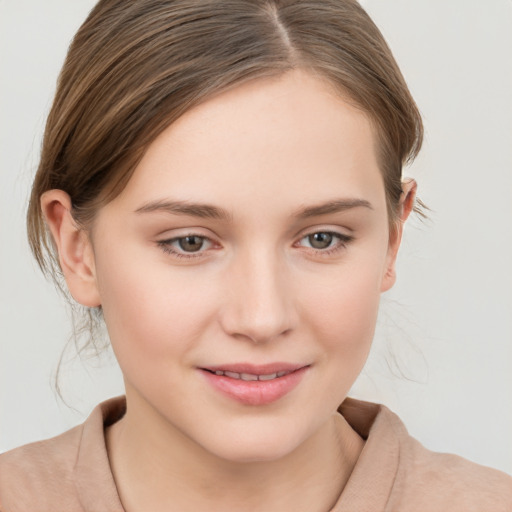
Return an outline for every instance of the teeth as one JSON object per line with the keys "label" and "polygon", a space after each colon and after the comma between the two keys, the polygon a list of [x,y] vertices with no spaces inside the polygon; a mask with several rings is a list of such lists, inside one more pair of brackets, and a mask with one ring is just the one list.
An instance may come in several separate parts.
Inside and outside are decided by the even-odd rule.
{"label": "teeth", "polygon": [[275,379],[277,377],[277,373],[273,373],[273,374],[264,375],[260,375],[258,378],[258,380],[264,381],[271,380]]}
{"label": "teeth", "polygon": [[242,380],[247,381],[256,381],[258,380],[258,376],[253,374],[243,373],[241,373],[240,376]]}
{"label": "teeth", "polygon": [[226,371],[217,370],[213,373],[218,376],[226,376],[235,379],[247,381],[268,381],[277,378],[281,377],[290,373],[289,371],[282,371],[275,373],[263,375],[258,375],[246,373],[241,373]]}

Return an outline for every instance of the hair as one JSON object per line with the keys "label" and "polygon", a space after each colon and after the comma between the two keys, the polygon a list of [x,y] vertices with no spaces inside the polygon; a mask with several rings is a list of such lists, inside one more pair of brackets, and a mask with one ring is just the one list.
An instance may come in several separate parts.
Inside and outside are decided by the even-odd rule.
{"label": "hair", "polygon": [[71,43],[58,83],[55,98],[46,124],[40,161],[33,185],[27,215],[27,229],[31,249],[41,269],[58,284],[62,278],[55,247],[41,211],[40,198],[46,190],[61,189],[70,195],[73,217],[79,227],[89,229],[99,209],[117,196],[126,185],[149,144],[167,127],[187,111],[217,93],[253,79],[278,76],[299,67],[326,80],[344,97],[366,114],[373,124],[377,139],[377,155],[386,193],[387,209],[391,227],[398,223],[398,207],[402,191],[402,167],[414,159],[421,147],[423,132],[421,116],[395,60],[381,33],[361,6],[353,0],[100,0],[90,13]]}

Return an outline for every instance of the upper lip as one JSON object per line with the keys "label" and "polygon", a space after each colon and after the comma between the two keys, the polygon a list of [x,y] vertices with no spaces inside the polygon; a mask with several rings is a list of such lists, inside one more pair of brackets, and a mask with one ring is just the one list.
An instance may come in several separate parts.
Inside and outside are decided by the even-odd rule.
{"label": "upper lip", "polygon": [[256,365],[248,363],[237,363],[208,366],[201,367],[201,369],[208,370],[212,372],[218,371],[250,374],[255,375],[269,375],[280,372],[285,372],[290,373],[310,365],[306,364],[302,364],[279,362],[267,363],[269,364]]}

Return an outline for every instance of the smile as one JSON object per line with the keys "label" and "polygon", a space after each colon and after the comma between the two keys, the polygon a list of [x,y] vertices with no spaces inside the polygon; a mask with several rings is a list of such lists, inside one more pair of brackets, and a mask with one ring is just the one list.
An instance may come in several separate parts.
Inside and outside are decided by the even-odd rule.
{"label": "smile", "polygon": [[257,406],[266,405],[277,401],[289,394],[298,386],[311,365],[294,365],[277,363],[258,367],[253,365],[229,365],[222,367],[198,368],[211,388],[222,395],[245,405]]}
{"label": "smile", "polygon": [[[225,376],[233,379],[237,379],[247,381],[266,381],[273,380],[277,378],[282,377],[292,372],[290,371],[281,371],[273,373],[260,375],[256,374],[246,373],[240,373],[228,371],[216,370],[215,372],[211,372],[218,376]],[[211,371],[210,369],[205,371]]]}

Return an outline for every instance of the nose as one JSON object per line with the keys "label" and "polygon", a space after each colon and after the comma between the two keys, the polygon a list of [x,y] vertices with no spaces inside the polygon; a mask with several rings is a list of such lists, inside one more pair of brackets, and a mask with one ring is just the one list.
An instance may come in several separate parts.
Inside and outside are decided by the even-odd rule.
{"label": "nose", "polygon": [[265,343],[276,339],[291,332],[296,326],[298,317],[295,305],[290,274],[282,258],[270,251],[261,251],[237,258],[229,270],[226,282],[226,290],[225,299],[220,315],[220,320],[224,331],[231,336],[241,339],[246,339],[256,343]]}

